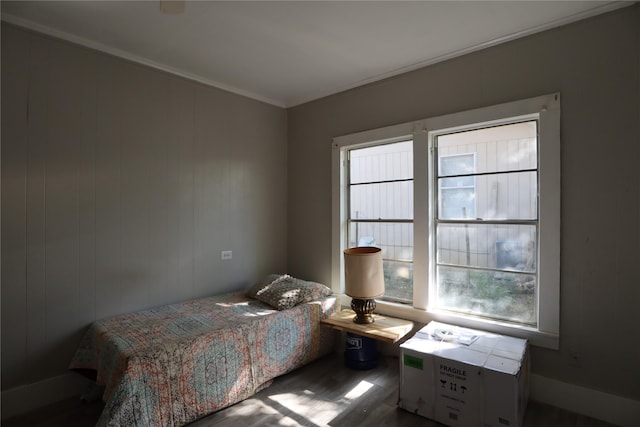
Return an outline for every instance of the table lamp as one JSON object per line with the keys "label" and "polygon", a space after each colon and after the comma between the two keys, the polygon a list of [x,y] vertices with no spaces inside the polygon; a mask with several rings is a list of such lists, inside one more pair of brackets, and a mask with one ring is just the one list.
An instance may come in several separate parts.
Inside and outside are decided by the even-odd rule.
{"label": "table lamp", "polygon": [[344,250],[345,280],[345,293],[352,297],[351,308],[357,314],[353,321],[360,324],[368,324],[374,322],[373,313],[376,307],[375,298],[384,295],[384,280],[382,256],[381,249],[376,247],[357,247]]}

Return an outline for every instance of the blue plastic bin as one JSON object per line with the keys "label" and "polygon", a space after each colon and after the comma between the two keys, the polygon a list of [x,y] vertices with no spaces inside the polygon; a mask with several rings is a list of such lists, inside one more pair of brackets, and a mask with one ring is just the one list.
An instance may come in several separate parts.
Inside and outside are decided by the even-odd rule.
{"label": "blue plastic bin", "polygon": [[347,332],[346,335],[345,352],[344,354],[346,367],[356,370],[367,370],[377,367],[378,361],[378,357],[377,344],[375,339],[370,338]]}

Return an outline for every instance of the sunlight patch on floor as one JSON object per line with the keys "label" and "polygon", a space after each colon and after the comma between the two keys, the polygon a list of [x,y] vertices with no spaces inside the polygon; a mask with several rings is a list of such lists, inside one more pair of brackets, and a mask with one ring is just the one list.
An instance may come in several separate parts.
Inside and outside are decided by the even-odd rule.
{"label": "sunlight patch on floor", "polygon": [[367,381],[362,380],[360,383],[345,395],[345,398],[349,400],[357,399],[358,398],[365,394],[368,390],[372,388],[374,384],[371,383]]}
{"label": "sunlight patch on floor", "polygon": [[311,391],[306,390],[302,393],[285,393],[269,396],[268,399],[285,408],[296,415],[285,416],[279,423],[279,425],[298,425],[298,421],[303,418],[316,425],[327,425],[344,411],[346,407],[350,405],[351,401],[359,398],[366,394],[375,384],[362,380],[356,386],[347,392],[343,397],[336,401],[323,400]]}
{"label": "sunlight patch on floor", "polygon": [[296,417],[302,417],[312,422],[317,425],[326,425],[338,415],[341,413],[345,405],[343,402],[335,402],[318,399],[313,392],[305,391],[304,394],[285,393],[271,396],[268,398],[272,400],[296,414]]}
{"label": "sunlight patch on floor", "polygon": [[251,400],[247,400],[245,404],[232,407],[230,412],[233,412],[233,416],[252,416],[256,414],[270,415],[279,414],[278,410],[258,400],[253,399]]}

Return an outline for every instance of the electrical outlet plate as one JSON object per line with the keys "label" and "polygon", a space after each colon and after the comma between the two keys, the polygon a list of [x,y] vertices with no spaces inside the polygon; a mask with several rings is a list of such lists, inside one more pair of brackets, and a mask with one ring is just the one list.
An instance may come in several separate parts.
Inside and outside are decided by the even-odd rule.
{"label": "electrical outlet plate", "polygon": [[225,251],[221,251],[221,260],[228,260],[232,259],[232,251],[230,250],[223,250]]}

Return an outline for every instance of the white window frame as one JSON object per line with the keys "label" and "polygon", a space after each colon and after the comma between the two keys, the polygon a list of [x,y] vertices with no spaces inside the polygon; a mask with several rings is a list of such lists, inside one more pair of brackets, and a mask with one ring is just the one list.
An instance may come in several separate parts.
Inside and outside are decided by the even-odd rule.
{"label": "white window frame", "polygon": [[[387,127],[334,138],[332,156],[332,289],[342,296],[341,303],[348,307],[350,300],[344,293],[343,260],[342,252],[346,244],[346,185],[346,153],[348,149],[399,141],[413,137],[414,155],[414,280],[413,305],[401,304],[378,300],[376,311],[382,314],[410,319],[423,324],[433,320],[525,338],[534,345],[554,349],[559,349],[560,287],[560,93],[541,96]],[[475,128],[480,125],[494,125],[511,122],[515,118],[535,117],[538,121],[539,141],[538,151],[539,191],[539,205],[538,272],[539,276],[538,297],[538,322],[536,328],[435,310],[429,304],[429,293],[434,291],[433,264],[430,256],[432,229],[433,170],[430,166],[430,148],[434,135],[440,134],[449,129]]]}

